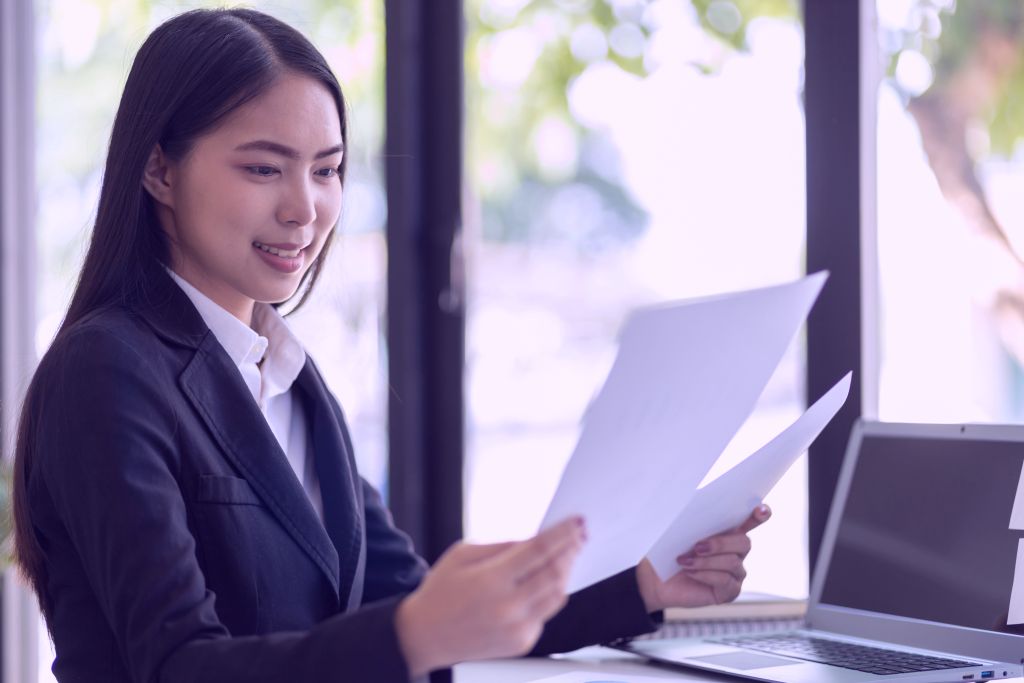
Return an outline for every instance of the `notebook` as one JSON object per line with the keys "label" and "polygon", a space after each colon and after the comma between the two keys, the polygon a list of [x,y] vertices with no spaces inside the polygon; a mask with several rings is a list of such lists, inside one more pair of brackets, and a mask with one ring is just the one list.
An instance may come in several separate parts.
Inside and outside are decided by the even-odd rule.
{"label": "notebook", "polygon": [[789,683],[857,683],[865,681],[976,681],[1020,677],[1024,654],[1024,426],[990,425],[915,425],[861,421],[854,426],[812,580],[805,621],[800,628],[764,633],[630,641],[616,646],[655,661],[727,673],[755,680]]}
{"label": "notebook", "polygon": [[638,636],[636,640],[650,640],[701,636],[742,634],[798,628],[802,625],[806,611],[806,601],[762,593],[744,591],[734,602],[694,608],[669,608],[665,610],[663,623],[655,632]]}

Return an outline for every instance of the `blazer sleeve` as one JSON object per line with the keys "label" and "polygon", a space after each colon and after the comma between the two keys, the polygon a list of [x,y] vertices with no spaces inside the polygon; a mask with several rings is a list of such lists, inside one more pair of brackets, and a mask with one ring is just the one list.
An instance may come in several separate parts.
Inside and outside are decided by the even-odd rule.
{"label": "blazer sleeve", "polygon": [[382,502],[380,494],[366,481],[362,479],[366,532],[367,554],[363,602],[370,603],[389,597],[408,594],[420,585],[428,569],[427,563],[416,553],[409,537],[395,526],[391,514]]}
{"label": "blazer sleeve", "polygon": [[570,651],[584,647],[651,632],[657,629],[663,621],[663,612],[648,614],[639,591],[635,568],[631,568],[571,595],[565,607],[547,622],[539,640],[528,656],[537,656]]}
{"label": "blazer sleeve", "polygon": [[195,555],[195,542],[189,530],[186,504],[178,481],[180,453],[175,440],[176,420],[160,394],[176,389],[158,384],[141,351],[109,330],[82,327],[51,351],[40,370],[39,430],[35,435],[33,473],[43,484],[81,562],[81,567],[112,630],[132,680],[141,683],[222,683],[228,681],[318,683],[354,681],[406,682],[410,679],[393,626],[397,597],[322,622],[309,631],[233,638],[219,620]]}

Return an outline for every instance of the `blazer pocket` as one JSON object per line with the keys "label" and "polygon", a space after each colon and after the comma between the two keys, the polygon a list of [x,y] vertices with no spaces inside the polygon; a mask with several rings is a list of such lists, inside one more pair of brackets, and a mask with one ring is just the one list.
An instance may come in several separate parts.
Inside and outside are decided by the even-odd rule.
{"label": "blazer pocket", "polygon": [[261,531],[269,521],[270,515],[246,480],[238,477],[214,475],[199,475],[195,507],[197,555],[207,589],[216,595],[214,608],[221,623],[234,635],[252,635],[260,632],[259,552],[262,540]]}
{"label": "blazer pocket", "polygon": [[246,479],[236,477],[216,475],[200,475],[197,498],[199,503],[207,503],[241,505],[263,505],[261,501]]}

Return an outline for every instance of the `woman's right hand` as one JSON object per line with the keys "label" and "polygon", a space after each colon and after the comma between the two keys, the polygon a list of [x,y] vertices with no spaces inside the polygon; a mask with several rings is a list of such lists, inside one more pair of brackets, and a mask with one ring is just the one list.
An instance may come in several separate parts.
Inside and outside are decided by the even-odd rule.
{"label": "woman's right hand", "polygon": [[539,638],[545,622],[563,607],[566,601],[566,586],[572,565],[586,538],[583,520],[577,517],[560,523],[525,541],[486,545],[457,543],[442,555],[419,587],[400,604],[396,614],[396,632],[411,675],[415,679],[430,671],[464,661],[523,655],[529,651]]}

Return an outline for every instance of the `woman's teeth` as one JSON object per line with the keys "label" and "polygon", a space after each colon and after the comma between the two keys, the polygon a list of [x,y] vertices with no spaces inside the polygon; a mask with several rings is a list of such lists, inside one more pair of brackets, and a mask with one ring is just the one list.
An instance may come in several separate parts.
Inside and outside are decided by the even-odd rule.
{"label": "woman's teeth", "polygon": [[265,245],[259,242],[253,242],[254,246],[266,252],[285,258],[296,258],[302,249],[297,249],[288,251]]}

